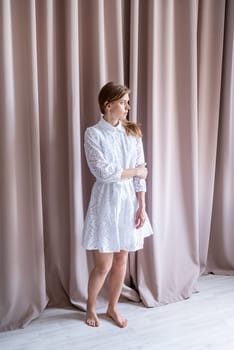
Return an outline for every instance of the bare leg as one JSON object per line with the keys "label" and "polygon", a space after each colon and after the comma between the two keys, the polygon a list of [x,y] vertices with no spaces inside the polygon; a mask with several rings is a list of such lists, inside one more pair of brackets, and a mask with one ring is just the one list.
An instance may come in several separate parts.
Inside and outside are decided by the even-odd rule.
{"label": "bare leg", "polygon": [[94,327],[98,327],[100,323],[96,313],[96,300],[99,293],[104,283],[106,277],[111,267],[113,258],[113,253],[101,253],[97,251],[94,251],[95,265],[93,269],[90,274],[88,286],[88,299],[87,304],[86,323],[90,326]]}
{"label": "bare leg", "polygon": [[122,328],[127,326],[128,321],[117,312],[116,306],[118,302],[121,292],[126,272],[126,271],[128,252],[124,251],[122,251],[118,253],[114,253],[113,261],[111,270],[110,274],[109,285],[109,303],[107,311],[107,315],[112,318],[115,323],[120,327]]}

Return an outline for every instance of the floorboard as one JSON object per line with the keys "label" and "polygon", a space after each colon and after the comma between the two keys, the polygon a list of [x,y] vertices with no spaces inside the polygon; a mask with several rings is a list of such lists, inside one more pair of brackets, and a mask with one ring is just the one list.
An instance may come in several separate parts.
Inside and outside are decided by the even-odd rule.
{"label": "floorboard", "polygon": [[118,304],[121,313],[128,317],[129,325],[126,329],[120,329],[112,324],[112,322],[105,317],[104,312],[100,314],[101,324],[100,328],[90,328],[84,324],[84,313],[80,312],[75,309],[46,309],[37,320],[33,321],[27,328],[14,331],[0,333],[0,350],[84,350],[88,349],[103,350],[120,350],[124,349],[141,350],[234,350],[234,276],[220,276],[208,275],[201,277],[198,284],[200,292],[193,295],[191,299],[155,308],[146,308],[139,304],[127,302]]}

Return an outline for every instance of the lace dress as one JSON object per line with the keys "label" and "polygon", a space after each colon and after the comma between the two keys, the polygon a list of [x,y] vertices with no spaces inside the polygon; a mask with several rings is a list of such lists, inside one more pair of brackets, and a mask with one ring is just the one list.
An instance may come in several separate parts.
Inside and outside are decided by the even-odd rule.
{"label": "lace dress", "polygon": [[98,250],[101,252],[119,252],[120,250],[135,251],[143,248],[144,237],[154,234],[147,215],[144,226],[137,230],[134,223],[136,211],[138,207],[136,192],[142,191],[146,191],[146,184],[144,179],[137,178],[125,179],[121,179],[121,174],[123,169],[134,168],[139,164],[144,163],[144,155],[142,142],[141,138],[133,136],[127,136],[124,128],[120,121],[116,128],[102,118],[97,124],[87,129],[85,133],[85,152],[89,169],[96,178],[96,181],[93,186],[83,229],[83,238],[82,243],[84,248],[88,250]]}

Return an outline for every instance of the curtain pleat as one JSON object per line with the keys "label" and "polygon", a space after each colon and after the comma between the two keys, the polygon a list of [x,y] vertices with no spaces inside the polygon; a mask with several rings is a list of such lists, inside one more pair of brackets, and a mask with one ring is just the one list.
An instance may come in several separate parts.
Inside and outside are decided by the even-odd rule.
{"label": "curtain pleat", "polygon": [[200,1],[199,7],[198,44],[198,134],[199,140],[198,144],[199,150],[199,161],[198,165],[199,183],[199,227],[200,237],[199,242],[201,272],[204,272],[206,268],[210,234],[213,201],[217,147],[218,132],[220,112],[220,102],[223,52],[224,32],[225,6],[225,1]]}
{"label": "curtain pleat", "polygon": [[[147,209],[155,234],[145,240],[144,249],[130,255],[123,293],[125,297],[149,307],[161,305],[188,298],[197,289],[196,282],[201,273],[208,272],[233,274],[234,266],[233,216],[234,198],[232,186],[234,171],[234,124],[233,120],[234,82],[234,9],[232,0],[60,0],[0,0],[0,269],[1,284],[0,293],[0,330],[6,330],[25,326],[48,306],[60,306],[73,305],[84,311],[86,306],[88,275],[93,265],[92,256],[81,247],[82,227],[94,179],[89,172],[83,152],[83,136],[86,128],[98,121],[100,115],[97,100],[98,90],[109,80],[127,84],[131,90],[131,106],[130,119],[140,124],[143,132],[143,140],[149,173],[147,184]],[[109,286],[105,285],[98,301],[98,306],[105,305]]]}
{"label": "curtain pleat", "polygon": [[[86,261],[86,254],[81,245],[81,235],[77,235],[83,223],[84,214],[82,198],[83,193],[82,182],[82,172],[80,164],[85,160],[82,157],[82,145],[80,141],[81,129],[80,100],[79,43],[79,19],[78,0],[71,2],[66,2],[66,40],[67,44],[66,49],[66,70],[67,74],[66,85],[67,110],[68,128],[68,151],[69,185],[69,197],[70,247],[70,253],[69,262],[70,266],[69,277],[69,296],[71,303],[83,309],[85,306],[85,301],[87,297],[85,286],[88,282],[88,265]],[[82,269],[77,269],[78,266],[82,266]]]}
{"label": "curtain pleat", "polygon": [[208,254],[207,270],[219,274],[234,275],[234,256],[233,252],[234,246],[234,238],[233,234],[234,220],[234,191],[233,187],[234,171],[234,15],[234,2],[229,0],[226,4],[225,18],[224,41],[222,76],[220,96],[220,109],[217,148],[216,160],[215,179],[212,216]]}
{"label": "curtain pleat", "polygon": [[70,252],[70,224],[69,201],[69,170],[68,153],[69,149],[68,138],[68,132],[66,76],[66,44],[65,7],[64,2],[48,1],[36,2],[37,10],[38,54],[40,129],[41,160],[42,178],[42,199],[45,251],[46,277],[47,293],[51,304],[56,305],[66,303],[69,293],[68,284],[69,286]]}
{"label": "curtain pleat", "polygon": [[[197,170],[195,166],[197,157],[197,112],[194,103],[197,97],[196,86],[196,19],[197,7],[195,2],[181,1],[177,3],[171,1],[159,2],[151,1],[148,8],[139,12],[146,17],[142,21],[140,42],[143,47],[144,57],[139,54],[138,79],[138,94],[141,98],[138,107],[138,117],[144,128],[144,135],[143,140],[146,146],[147,161],[150,171],[148,182],[148,207],[156,235],[145,242],[145,250],[137,252],[137,279],[139,292],[145,305],[152,306],[163,304],[188,297],[196,288],[195,283],[199,275],[198,235],[197,214]],[[147,37],[151,45],[142,40]],[[141,70],[144,61],[145,65]]]}
{"label": "curtain pleat", "polygon": [[1,108],[0,115],[0,157],[1,161],[0,200],[0,205],[1,263],[0,268],[1,274],[0,303],[0,326],[1,330],[17,328],[25,325],[40,314],[47,304],[45,277],[44,240],[43,235],[41,176],[40,153],[39,122],[37,71],[37,51],[35,37],[36,28],[35,21],[35,3],[23,1],[21,3],[4,1],[1,5],[0,17],[1,29],[1,56],[0,67],[1,85],[0,104]]}

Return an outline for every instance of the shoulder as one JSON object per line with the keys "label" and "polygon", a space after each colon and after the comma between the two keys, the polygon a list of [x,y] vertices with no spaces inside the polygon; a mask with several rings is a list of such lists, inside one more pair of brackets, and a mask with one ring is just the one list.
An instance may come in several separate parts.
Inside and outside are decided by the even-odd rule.
{"label": "shoulder", "polygon": [[136,146],[141,148],[142,146],[143,148],[142,136],[136,136],[135,138],[136,142]]}
{"label": "shoulder", "polygon": [[99,139],[102,133],[102,132],[99,126],[99,123],[96,123],[95,125],[88,127],[85,131],[84,136],[85,140],[89,140],[90,139],[95,140]]}
{"label": "shoulder", "polygon": [[131,136],[136,142],[137,143],[141,143],[142,141],[142,137],[140,136],[135,135],[131,135]]}

